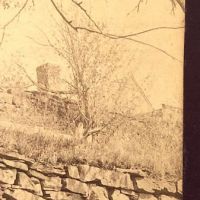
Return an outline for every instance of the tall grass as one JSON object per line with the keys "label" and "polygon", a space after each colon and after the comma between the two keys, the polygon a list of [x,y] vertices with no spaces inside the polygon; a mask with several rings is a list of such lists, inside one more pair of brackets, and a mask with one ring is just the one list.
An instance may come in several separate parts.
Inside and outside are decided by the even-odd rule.
{"label": "tall grass", "polygon": [[151,171],[154,176],[163,178],[167,176],[174,177],[182,177],[182,123],[170,123],[151,118],[140,122],[121,119],[118,120],[121,121],[121,125],[113,131],[111,128],[104,133],[97,135],[94,139],[93,143],[89,143],[86,141],[76,141],[76,139],[70,140],[66,139],[63,135],[57,135],[53,134],[49,135],[43,133],[31,134],[27,132],[22,132],[10,130],[0,130],[0,145],[8,149],[15,149],[20,153],[39,161],[55,164],[58,163],[72,164],[77,163],[86,163],[107,168],[119,167],[126,168],[142,168]]}

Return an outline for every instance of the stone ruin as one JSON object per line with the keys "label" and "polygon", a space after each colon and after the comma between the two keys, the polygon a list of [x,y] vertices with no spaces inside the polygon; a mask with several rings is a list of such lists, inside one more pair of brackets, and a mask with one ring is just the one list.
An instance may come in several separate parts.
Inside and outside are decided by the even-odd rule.
{"label": "stone ruin", "polygon": [[38,86],[49,91],[61,91],[62,89],[62,83],[60,75],[61,74],[61,70],[59,66],[54,65],[47,63],[46,64],[39,66],[36,70],[37,74],[37,78]]}
{"label": "stone ruin", "polygon": [[[72,121],[78,117],[79,113],[77,107],[76,101],[72,100],[68,94],[66,85],[61,79],[61,67],[47,63],[36,68],[37,76],[37,83],[27,88],[10,88],[0,92],[0,110],[2,114],[9,112],[11,117],[13,114],[11,113],[20,113],[20,118],[22,118],[24,112],[24,116],[28,114],[27,112],[34,113],[38,114],[42,116],[46,116],[45,120],[49,121],[48,117],[50,117],[54,120],[58,120],[59,122],[58,124],[62,122]],[[37,118],[33,118],[34,121]]]}

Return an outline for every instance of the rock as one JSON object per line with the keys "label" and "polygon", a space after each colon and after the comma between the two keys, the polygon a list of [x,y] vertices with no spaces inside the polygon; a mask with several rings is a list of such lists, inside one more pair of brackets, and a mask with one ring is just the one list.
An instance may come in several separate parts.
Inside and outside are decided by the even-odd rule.
{"label": "rock", "polygon": [[62,178],[56,177],[47,177],[47,179],[46,179],[42,181],[41,180],[41,185],[43,190],[51,190],[58,191],[62,188],[61,179]]}
{"label": "rock", "polygon": [[82,199],[81,195],[71,193],[67,192],[59,191],[58,192],[52,191],[49,191],[45,192],[45,198],[46,198],[50,199],[49,198],[53,200],[83,200],[83,197]]}
{"label": "rock", "polygon": [[100,169],[96,167],[92,167],[88,165],[80,165],[78,166],[69,166],[67,167],[68,175],[72,178],[78,179],[84,182],[89,182],[94,181],[98,179],[100,173]]}
{"label": "rock", "polygon": [[175,183],[173,183],[165,181],[157,181],[153,179],[147,178],[141,178],[137,177],[135,178],[137,186],[137,190],[142,191],[148,192],[150,193],[154,193],[156,191],[162,191],[170,193],[176,193],[176,187]]}
{"label": "rock", "polygon": [[14,184],[16,177],[16,173],[17,173],[16,169],[0,169],[0,182],[3,183],[10,184]]}
{"label": "rock", "polygon": [[177,183],[177,192],[180,194],[182,194],[183,183],[182,180],[179,180]]}
{"label": "rock", "polygon": [[134,190],[133,182],[132,181],[129,174],[125,174],[120,172],[117,172],[109,170],[102,170],[100,174],[100,178],[102,185],[108,186],[116,188],[128,189],[129,190]]}
{"label": "rock", "polygon": [[12,186],[13,185],[9,184],[0,183],[0,190],[3,189],[11,188]]}
{"label": "rock", "polygon": [[31,178],[26,175],[26,174],[22,172],[18,172],[17,179],[17,185],[21,187],[21,189],[30,190],[28,191],[34,192],[34,194],[41,196],[42,194],[42,192],[40,182],[39,180],[35,178]]}
{"label": "rock", "polygon": [[8,188],[18,189],[20,189],[22,188],[18,185],[10,185],[12,186]]}
{"label": "rock", "polygon": [[107,186],[118,188],[121,188],[133,190],[134,188],[132,181],[129,174],[110,170],[104,170],[96,167],[92,167],[87,165],[80,165],[78,166],[69,166],[67,170],[68,170],[68,175],[72,178],[78,179],[84,182],[99,181],[101,181],[102,185]]}
{"label": "rock", "polygon": [[44,180],[48,178],[48,177],[37,171],[31,169],[27,172],[28,174],[28,175],[32,176],[41,180]]}
{"label": "rock", "polygon": [[109,200],[108,193],[106,189],[102,187],[96,186],[90,186],[90,193],[89,197],[90,195],[89,199],[94,200]]}
{"label": "rock", "polygon": [[154,193],[156,188],[157,191],[159,188],[155,181],[151,179],[143,178],[135,178],[137,186],[137,190],[146,191],[144,192]]}
{"label": "rock", "polygon": [[27,158],[23,155],[21,155],[16,152],[12,152],[6,153],[0,152],[0,158],[2,158],[10,160],[17,160],[21,162],[24,162],[29,165],[30,164],[34,163],[34,160],[32,159]]}
{"label": "rock", "polygon": [[79,167],[70,165],[68,166],[67,167],[67,173],[69,176],[69,177],[77,179],[79,179],[79,180],[84,178],[85,177],[82,178],[80,177],[78,168]]}
{"label": "rock", "polygon": [[49,165],[49,166],[37,163],[33,163],[35,164],[32,164],[30,168],[37,171],[41,172],[49,176],[62,176],[66,175],[66,173],[63,167],[60,166],[59,168],[59,166],[55,167],[54,165],[54,167]]}
{"label": "rock", "polygon": [[4,198],[2,196],[4,192],[4,188],[3,190],[0,186],[0,199]]}
{"label": "rock", "polygon": [[74,179],[69,178],[65,178],[64,180],[63,178],[63,188],[67,189],[75,193],[77,193],[81,194],[85,196],[88,196],[89,192],[89,188],[87,184]]}
{"label": "rock", "polygon": [[129,197],[121,193],[120,192],[119,190],[115,190],[112,195],[111,198],[112,196],[112,200],[130,200]]}
{"label": "rock", "polygon": [[139,199],[137,200],[158,200],[156,197],[150,194],[139,194]]}
{"label": "rock", "polygon": [[31,176],[31,180],[34,184],[34,193],[40,196],[44,195],[43,194],[40,181],[36,178],[32,177]]}
{"label": "rock", "polygon": [[6,168],[6,165],[2,163],[0,163],[0,168]]}
{"label": "rock", "polygon": [[159,198],[159,200],[179,200],[177,198],[164,195],[161,195]]}
{"label": "rock", "polygon": [[28,171],[28,167],[25,163],[17,161],[18,160],[10,160],[2,159],[2,161],[5,165],[18,169],[25,171]]}
{"label": "rock", "polygon": [[158,184],[160,185],[160,190],[163,191],[170,193],[174,193],[175,195],[176,191],[176,184],[174,182],[162,181]]}
{"label": "rock", "polygon": [[128,173],[134,176],[135,177],[146,177],[147,176],[149,172],[138,169],[128,169],[116,168],[116,172],[117,171],[124,173]]}
{"label": "rock", "polygon": [[81,180],[85,182],[94,181],[99,180],[100,179],[99,175],[100,176],[101,169],[96,167],[92,167],[88,165],[79,165],[78,168],[79,173],[80,177]]}
{"label": "rock", "polygon": [[34,185],[30,178],[24,173],[22,172],[18,172],[17,175],[17,179],[16,184],[22,188],[20,189],[24,189],[33,191],[34,189]]}
{"label": "rock", "polygon": [[8,189],[5,191],[5,195],[6,199],[19,200],[46,200],[43,198],[38,196],[24,190],[19,189],[9,190]]}
{"label": "rock", "polygon": [[127,196],[132,196],[132,199],[138,199],[138,194],[135,192],[131,190],[127,190],[121,189],[121,193],[124,194],[129,195]]}

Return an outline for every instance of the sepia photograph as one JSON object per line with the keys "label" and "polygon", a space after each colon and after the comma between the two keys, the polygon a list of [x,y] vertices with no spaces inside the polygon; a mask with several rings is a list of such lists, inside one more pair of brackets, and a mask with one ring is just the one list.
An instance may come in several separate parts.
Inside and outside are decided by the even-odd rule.
{"label": "sepia photograph", "polygon": [[0,200],[179,200],[183,200],[183,80],[184,58],[185,4],[185,0],[87,0],[0,0]]}

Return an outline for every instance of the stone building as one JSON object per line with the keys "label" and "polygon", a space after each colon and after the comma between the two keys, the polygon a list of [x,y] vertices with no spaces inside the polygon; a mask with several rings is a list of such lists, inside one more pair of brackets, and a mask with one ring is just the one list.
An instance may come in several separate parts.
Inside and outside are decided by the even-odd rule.
{"label": "stone building", "polygon": [[46,89],[50,91],[61,91],[63,90],[63,86],[61,78],[61,70],[59,66],[54,65],[47,63],[42,65],[36,68],[37,75],[37,80],[39,87]]}

